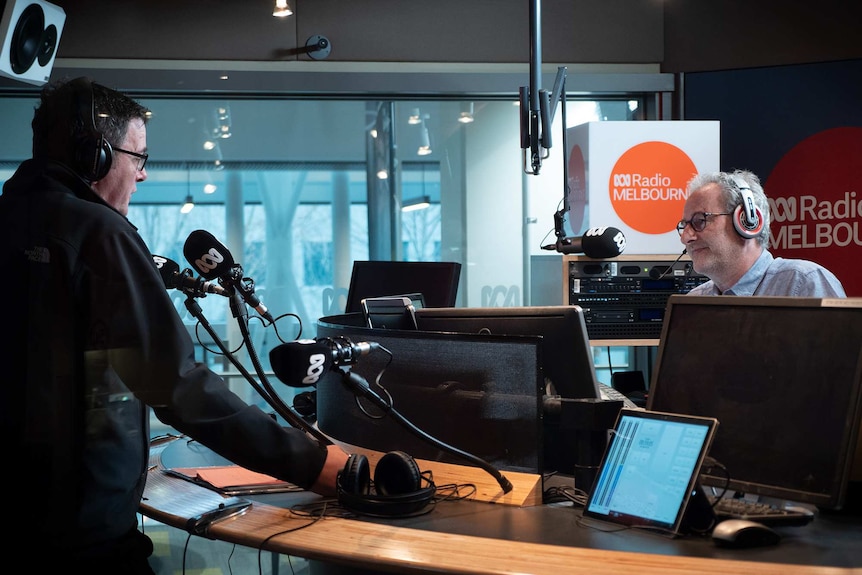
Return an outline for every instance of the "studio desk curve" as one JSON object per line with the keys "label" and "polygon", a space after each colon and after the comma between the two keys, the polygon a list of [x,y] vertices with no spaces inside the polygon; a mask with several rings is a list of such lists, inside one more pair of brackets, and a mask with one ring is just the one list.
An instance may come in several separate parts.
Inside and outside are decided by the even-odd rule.
{"label": "studio desk curve", "polygon": [[[706,536],[687,536],[674,539],[654,533],[635,530],[605,531],[583,523],[580,509],[568,504],[543,504],[536,502],[528,480],[514,478],[516,498],[496,504],[477,500],[439,501],[430,513],[418,517],[385,519],[328,517],[315,521],[292,512],[290,508],[323,499],[313,493],[303,492],[249,497],[253,504],[246,512],[211,525],[202,536],[254,548],[296,556],[333,565],[397,573],[504,574],[675,575],[745,574],[758,575],[862,575],[862,518],[837,515],[819,517],[805,527],[782,528],[783,542],[773,547],[735,550],[718,548]],[[219,505],[225,499],[216,492],[164,473],[160,456],[164,443],[151,448],[151,467],[140,513],[170,526],[185,530],[190,517]],[[438,476],[437,463],[418,461],[422,470],[431,465],[438,485],[453,479]],[[486,488],[494,490],[492,478]]]}

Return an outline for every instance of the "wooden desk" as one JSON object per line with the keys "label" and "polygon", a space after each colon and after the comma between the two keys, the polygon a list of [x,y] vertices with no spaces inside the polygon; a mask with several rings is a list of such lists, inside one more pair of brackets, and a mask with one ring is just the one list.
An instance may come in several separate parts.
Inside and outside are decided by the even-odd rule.
{"label": "wooden desk", "polygon": [[[785,540],[778,547],[742,550],[722,550],[703,538],[670,539],[651,533],[632,531],[605,532],[582,525],[579,510],[553,505],[501,505],[475,501],[439,502],[430,514],[411,519],[349,519],[329,517],[317,521],[291,513],[290,506],[321,500],[315,494],[304,492],[255,499],[251,508],[244,514],[213,525],[206,534],[210,538],[339,565],[396,573],[509,574],[513,573],[615,575],[701,575],[720,574],[749,575],[862,575],[862,522],[857,518],[819,518],[804,528],[786,528]],[[152,449],[152,466],[141,508],[142,514],[182,530],[190,516],[217,505],[223,499],[216,493],[183,480],[167,476],[160,470],[159,447]]]}

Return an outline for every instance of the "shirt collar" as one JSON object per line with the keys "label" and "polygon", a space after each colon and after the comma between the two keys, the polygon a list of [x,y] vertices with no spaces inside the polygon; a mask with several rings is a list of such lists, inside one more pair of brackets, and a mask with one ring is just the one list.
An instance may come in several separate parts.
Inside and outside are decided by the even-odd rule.
{"label": "shirt collar", "polygon": [[761,254],[755,262],[736,284],[724,292],[725,295],[749,296],[753,295],[761,282],[767,270],[774,259],[772,255],[768,250],[764,249]]}

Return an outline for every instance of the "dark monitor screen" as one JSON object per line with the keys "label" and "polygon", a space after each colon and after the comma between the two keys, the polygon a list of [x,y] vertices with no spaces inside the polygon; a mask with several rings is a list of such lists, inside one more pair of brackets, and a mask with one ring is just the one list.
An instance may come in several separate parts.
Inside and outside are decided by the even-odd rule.
{"label": "dark monitor screen", "polygon": [[[780,297],[691,296],[674,294],[669,298],[656,362],[648,395],[648,409],[717,418],[720,424],[709,455],[725,467],[730,478],[729,489],[747,494],[812,504],[824,509],[840,509],[845,498],[860,420],[860,381],[862,377],[862,299],[827,299]],[[718,468],[702,477],[704,485],[725,486],[727,479]]]}
{"label": "dark monitor screen", "polygon": [[361,300],[370,297],[395,296],[421,292],[426,307],[450,307],[455,305],[460,277],[461,264],[457,262],[354,261],[351,279],[348,291],[345,313],[362,312]]}
{"label": "dark monitor screen", "polygon": [[419,330],[497,335],[541,336],[542,340],[542,365],[544,376],[553,386],[549,393],[572,399],[600,399],[600,392],[582,308],[574,305],[560,306],[539,306],[479,308],[445,308],[416,310],[416,319]]}
{"label": "dark monitor screen", "polygon": [[[375,386],[379,383],[392,399],[392,406],[414,426],[445,444],[483,459],[496,468],[529,473],[540,473],[543,467],[541,367],[541,351],[537,337],[489,336],[363,328],[361,314],[322,317],[318,322],[318,335],[325,337],[345,336],[354,342],[376,342],[391,353],[391,357],[379,348],[357,359],[349,369]],[[416,435],[366,402],[358,405],[355,397],[341,381],[340,370],[334,368],[321,377],[316,389],[316,411],[318,427],[327,435],[347,443],[379,451],[403,450],[418,458],[462,465],[471,463]]]}

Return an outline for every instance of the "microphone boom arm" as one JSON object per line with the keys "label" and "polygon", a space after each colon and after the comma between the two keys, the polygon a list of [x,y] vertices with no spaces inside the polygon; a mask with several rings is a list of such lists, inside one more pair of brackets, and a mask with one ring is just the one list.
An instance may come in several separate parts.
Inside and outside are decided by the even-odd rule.
{"label": "microphone boom arm", "polygon": [[[230,351],[215,331],[204,315],[202,309],[192,295],[188,294],[185,303],[187,310],[197,319],[230,362],[268,404],[292,426],[313,436],[325,445],[332,444],[331,440],[319,430],[308,424],[300,415],[296,413],[281,400],[264,377],[260,378],[266,382],[266,390],[259,384],[243,365]],[[250,355],[256,358],[247,335],[247,327],[243,330],[242,326],[245,325],[240,309],[247,311],[243,302],[234,303],[234,300],[239,299],[236,293],[231,293],[231,307],[239,322],[243,337],[250,350]],[[262,371],[259,367],[259,362],[254,363],[262,376]]]}
{"label": "microphone boom arm", "polygon": [[389,414],[400,424],[416,436],[456,456],[467,460],[484,470],[494,477],[502,489],[504,493],[509,493],[513,488],[512,483],[498,470],[482,459],[474,455],[447,444],[423,431],[403,416],[388,402],[371,389],[369,384],[363,377],[348,370],[342,370],[342,383],[355,395],[368,399],[384,412]]}

